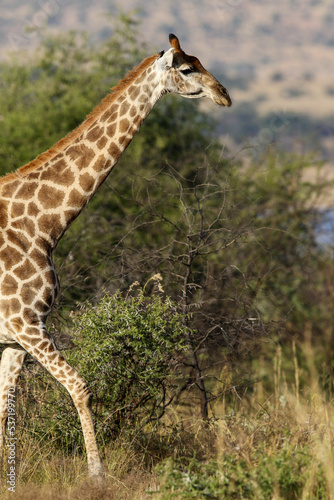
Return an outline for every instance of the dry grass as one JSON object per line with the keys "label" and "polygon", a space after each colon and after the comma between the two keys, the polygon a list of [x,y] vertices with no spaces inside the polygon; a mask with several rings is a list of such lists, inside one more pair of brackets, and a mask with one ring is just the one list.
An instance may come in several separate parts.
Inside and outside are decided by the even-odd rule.
{"label": "dry grass", "polygon": [[[334,499],[334,408],[332,402],[323,394],[315,364],[316,353],[310,342],[306,341],[301,346],[293,343],[282,351],[280,347],[271,358],[257,363],[258,376],[267,375],[255,387],[251,395],[235,403],[233,412],[228,401],[222,401],[215,411],[220,414],[220,420],[205,428],[197,417],[181,416],[175,408],[164,428],[152,434],[145,450],[141,450],[121,440],[103,450],[107,479],[105,487],[99,488],[86,480],[86,462],[84,457],[68,456],[52,449],[52,443],[36,443],[33,439],[24,438],[19,446],[19,463],[15,495],[1,488],[0,499],[49,500],[101,500],[105,499],[132,500],[155,498],[160,500],[172,498],[206,498],[198,487],[198,481],[210,492],[210,488],[217,488],[212,498],[297,499]],[[168,466],[156,469],[159,462]]]}
{"label": "dry grass", "polygon": [[134,457],[128,454],[125,448],[121,449],[117,447],[105,457],[106,477],[106,483],[102,486],[86,479],[87,467],[85,458],[73,457],[62,455],[59,451],[55,452],[47,443],[40,447],[29,438],[21,445],[15,493],[8,491],[2,486],[0,493],[0,499],[49,500],[99,500],[110,499],[125,500],[137,498],[143,499],[152,498],[145,492],[156,489],[156,480],[154,474],[144,470],[141,466],[135,467],[134,462]]}

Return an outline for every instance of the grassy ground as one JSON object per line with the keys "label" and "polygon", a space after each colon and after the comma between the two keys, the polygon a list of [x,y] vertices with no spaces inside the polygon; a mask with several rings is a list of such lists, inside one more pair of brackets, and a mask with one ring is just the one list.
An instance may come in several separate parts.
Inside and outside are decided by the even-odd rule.
{"label": "grassy ground", "polygon": [[328,386],[326,396],[321,388],[316,363],[318,353],[308,342],[299,347],[292,343],[283,351],[279,347],[271,359],[258,361],[254,369],[261,381],[257,383],[252,394],[240,399],[236,396],[234,401],[221,401],[216,405],[215,412],[220,418],[206,426],[196,417],[182,416],[174,409],[159,430],[151,434],[145,450],[140,450],[136,443],[119,440],[111,447],[105,447],[102,451],[107,472],[107,482],[105,488],[100,488],[86,481],[86,463],[83,457],[69,457],[53,449],[52,442],[36,443],[35,439],[22,437],[18,446],[19,453],[15,493],[8,491],[2,486],[1,499],[84,499],[160,499],[247,499],[334,499],[334,432],[333,428],[334,410]]}

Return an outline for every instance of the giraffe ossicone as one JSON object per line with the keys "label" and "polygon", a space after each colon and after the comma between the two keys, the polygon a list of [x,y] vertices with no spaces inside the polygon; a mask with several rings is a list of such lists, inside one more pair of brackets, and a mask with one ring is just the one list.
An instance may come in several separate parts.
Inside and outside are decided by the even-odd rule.
{"label": "giraffe ossicone", "polygon": [[52,374],[69,392],[77,409],[81,423],[86,447],[89,475],[102,478],[104,473],[96,442],[91,412],[91,395],[85,382],[58,351],[45,325],[59,288],[58,278],[52,260],[52,253],[61,237],[109,174],[155,104],[164,94],[172,92],[187,98],[207,97],[221,106],[231,106],[231,100],[227,91],[201,64],[196,57],[187,55],[181,48],[176,35],[170,35],[171,49],[149,57],[131,71],[92,112],[81,125],[52,147],[28,164],[0,179],[0,343],[5,345],[0,364],[0,445],[3,450],[8,409],[8,391],[15,387],[27,352]]}

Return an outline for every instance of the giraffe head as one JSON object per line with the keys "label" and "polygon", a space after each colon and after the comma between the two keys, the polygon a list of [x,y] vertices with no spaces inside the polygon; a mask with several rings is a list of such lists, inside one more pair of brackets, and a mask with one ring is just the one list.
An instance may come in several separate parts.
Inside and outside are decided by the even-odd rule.
{"label": "giraffe head", "polygon": [[158,60],[158,64],[162,73],[162,82],[165,92],[173,92],[187,98],[193,98],[208,97],[218,105],[227,106],[231,106],[232,102],[227,90],[219,83],[217,79],[207,71],[196,57],[188,55],[182,50],[178,39],[174,34],[169,34],[169,40],[172,47],[166,53],[162,52]]}

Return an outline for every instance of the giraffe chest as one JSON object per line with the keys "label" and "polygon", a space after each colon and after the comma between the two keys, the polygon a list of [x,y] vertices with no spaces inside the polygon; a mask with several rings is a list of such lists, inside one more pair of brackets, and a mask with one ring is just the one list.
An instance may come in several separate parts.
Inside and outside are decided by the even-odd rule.
{"label": "giraffe chest", "polygon": [[2,242],[0,246],[0,342],[7,342],[11,340],[14,332],[19,331],[25,321],[44,321],[49,313],[59,289],[59,282],[50,255],[38,245],[37,241],[31,240],[29,245],[10,229],[9,231],[0,231],[0,238]]}

